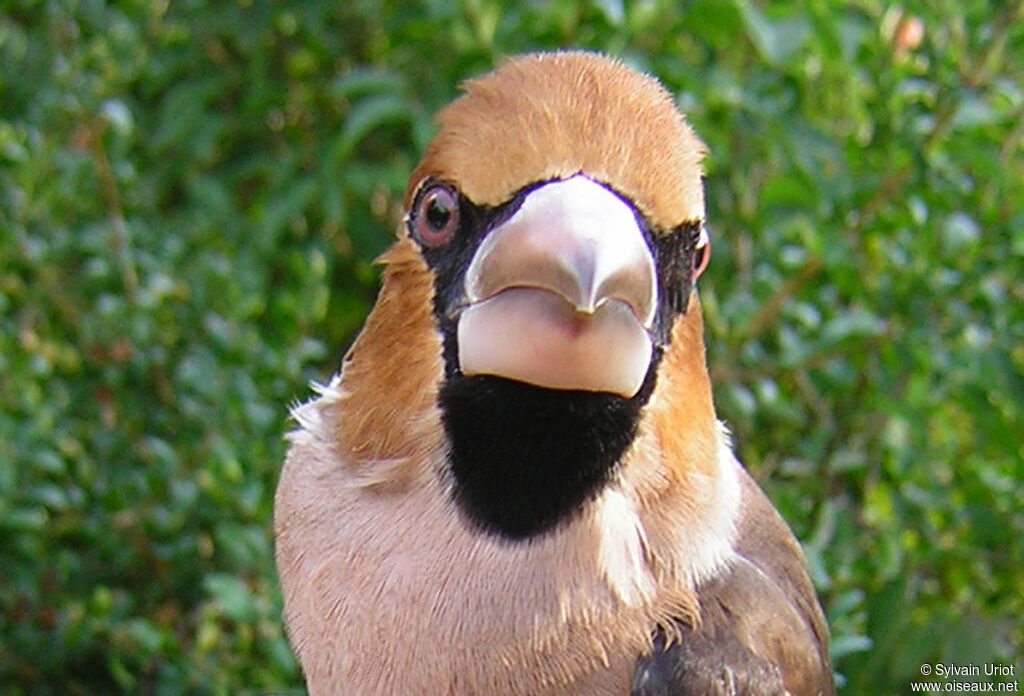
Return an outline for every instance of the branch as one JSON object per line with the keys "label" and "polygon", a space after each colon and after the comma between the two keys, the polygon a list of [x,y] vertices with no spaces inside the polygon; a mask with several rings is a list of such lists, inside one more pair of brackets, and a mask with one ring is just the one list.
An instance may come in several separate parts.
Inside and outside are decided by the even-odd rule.
{"label": "branch", "polygon": [[104,141],[106,127],[101,119],[96,119],[90,129],[89,138],[94,161],[102,186],[109,217],[114,233],[114,247],[118,254],[121,265],[126,296],[133,304],[136,299],[138,287],[138,278],[133,258],[130,235],[126,224],[119,190]]}

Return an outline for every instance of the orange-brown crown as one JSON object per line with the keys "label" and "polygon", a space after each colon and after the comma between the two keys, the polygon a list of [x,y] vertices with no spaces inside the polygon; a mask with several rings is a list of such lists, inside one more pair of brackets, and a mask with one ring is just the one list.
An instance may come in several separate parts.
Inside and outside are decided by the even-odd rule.
{"label": "orange-brown crown", "polygon": [[449,181],[474,203],[495,206],[509,199],[515,191],[528,184],[581,173],[611,186],[634,202],[657,227],[670,228],[705,216],[700,165],[705,148],[675,106],[672,97],[654,78],[638,73],[617,60],[591,53],[563,52],[529,55],[506,60],[497,71],[464,83],[465,94],[438,114],[439,130],[413,175],[405,197],[408,210],[417,187],[429,176]]}

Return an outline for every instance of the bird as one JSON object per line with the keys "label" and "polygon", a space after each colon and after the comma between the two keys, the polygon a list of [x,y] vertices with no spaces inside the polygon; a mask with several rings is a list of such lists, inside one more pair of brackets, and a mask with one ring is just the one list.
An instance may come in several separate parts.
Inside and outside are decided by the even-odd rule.
{"label": "bird", "polygon": [[664,696],[690,694],[835,694],[828,630],[799,542],[738,459],[713,404],[697,283],[711,256],[701,170],[707,150],[660,81],[604,54],[570,50],[507,57],[491,72],[464,82],[460,96],[437,114],[437,130],[409,181],[396,240],[381,257],[381,286],[377,300],[335,375],[291,411],[295,422],[274,500],[275,551],[287,633],[311,695]]}

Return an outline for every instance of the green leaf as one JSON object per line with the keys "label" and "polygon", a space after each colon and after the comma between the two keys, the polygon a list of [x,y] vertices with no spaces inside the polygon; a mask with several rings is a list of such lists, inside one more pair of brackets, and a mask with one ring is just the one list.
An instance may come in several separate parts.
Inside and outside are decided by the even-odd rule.
{"label": "green leaf", "polygon": [[787,62],[799,51],[810,32],[809,23],[805,20],[797,20],[774,22],[768,19],[758,6],[749,0],[734,0],[741,16],[748,36],[760,57],[771,64],[780,65]]}
{"label": "green leaf", "polygon": [[837,661],[849,655],[857,653],[861,653],[869,651],[874,645],[870,638],[860,635],[843,635],[835,638],[831,643],[829,652],[832,660]]}
{"label": "green leaf", "polygon": [[261,217],[262,229],[272,238],[303,213],[319,190],[319,183],[312,177],[304,177],[296,182],[279,198],[271,202]]}
{"label": "green leaf", "polygon": [[381,94],[367,97],[356,103],[346,119],[340,137],[340,150],[338,161],[345,159],[364,138],[377,128],[390,123],[411,123],[414,117],[407,101],[401,96],[394,94]]}
{"label": "green leaf", "polygon": [[402,78],[398,75],[390,71],[380,69],[376,67],[359,66],[350,70],[331,83],[331,94],[337,98],[351,99],[369,94],[392,93],[400,93],[404,86]]}
{"label": "green leaf", "polygon": [[821,334],[822,341],[829,344],[839,343],[850,340],[881,335],[886,330],[886,323],[878,317],[864,309],[856,308],[842,312],[839,316],[828,321],[822,329]]}
{"label": "green leaf", "polygon": [[247,585],[238,578],[222,573],[206,576],[203,583],[204,589],[220,611],[232,620],[243,623],[253,620],[257,614],[254,599]]}

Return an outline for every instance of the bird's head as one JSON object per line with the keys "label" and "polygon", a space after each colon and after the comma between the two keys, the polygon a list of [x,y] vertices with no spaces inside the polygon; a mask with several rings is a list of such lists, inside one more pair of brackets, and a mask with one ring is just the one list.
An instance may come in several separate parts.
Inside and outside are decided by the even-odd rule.
{"label": "bird's head", "polygon": [[[703,147],[662,85],[614,60],[588,53],[567,52],[516,58],[465,85],[465,94],[439,114],[439,131],[410,179],[399,241],[382,257],[386,266],[381,293],[366,326],[346,360],[339,439],[355,460],[367,462],[442,461],[439,472],[468,521],[484,532],[521,540],[556,528],[622,474],[641,433],[671,462],[645,479],[653,497],[659,481],[686,476],[689,469],[709,468],[714,458],[714,422],[695,284],[709,257],[701,174]],[[402,465],[391,465],[389,477],[400,481]]]}

